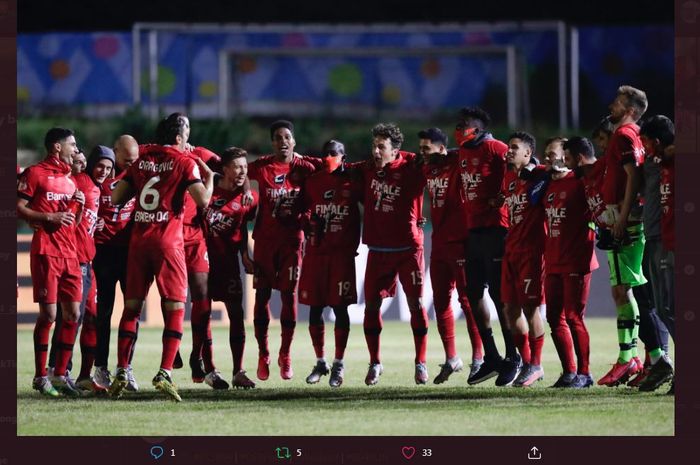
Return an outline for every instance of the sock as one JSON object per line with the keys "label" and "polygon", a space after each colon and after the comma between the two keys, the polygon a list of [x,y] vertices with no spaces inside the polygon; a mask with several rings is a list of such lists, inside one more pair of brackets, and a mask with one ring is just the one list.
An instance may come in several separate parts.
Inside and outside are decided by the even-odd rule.
{"label": "sock", "polygon": [[118,358],[117,367],[121,368],[125,368],[129,365],[132,352],[133,345],[136,339],[138,330],[138,320],[141,312],[127,308],[125,308],[120,321],[118,335]]}
{"label": "sock", "polygon": [[484,359],[493,359],[495,360],[500,359],[500,355],[494,341],[492,328],[480,328],[479,331],[485,352]]}
{"label": "sock", "polygon": [[565,324],[552,328],[552,338],[560,359],[564,373],[576,373],[576,365],[574,357],[573,343],[571,334],[568,325]]}
{"label": "sock", "polygon": [[663,349],[659,348],[658,348],[647,352],[647,356],[650,360],[652,365],[656,364],[659,360],[663,357],[664,353]]}
{"label": "sock", "polygon": [[324,347],[325,327],[322,321],[321,324],[309,324],[309,333],[311,337],[312,343],[316,357],[320,359],[324,358]]}
{"label": "sock", "polygon": [[191,314],[192,344],[192,355],[197,358],[202,358],[204,345],[207,338],[207,327],[209,323],[211,311],[211,302],[207,299],[203,299],[199,300],[193,300],[191,304]]}
{"label": "sock", "polygon": [[427,334],[428,330],[427,315],[425,308],[421,305],[417,310],[411,313],[411,322],[410,322],[414,338],[415,354],[415,363],[425,363],[426,359],[427,345]]}
{"label": "sock", "polygon": [[58,343],[56,359],[56,364],[54,372],[54,376],[65,376],[67,366],[72,354],[78,328],[78,322],[74,321],[66,321],[65,318],[62,322],[58,336]]}
{"label": "sock", "polygon": [[280,353],[289,356],[290,352],[291,344],[293,340],[295,330],[297,313],[297,306],[294,292],[284,291],[280,293],[282,302],[280,318],[280,322],[282,327],[281,332],[281,340]]}
{"label": "sock", "polygon": [[268,338],[268,330],[270,319],[270,314],[269,301],[264,304],[261,304],[256,297],[254,309],[254,329],[255,335],[258,345],[259,353],[261,356],[265,356],[269,355]]}
{"label": "sock", "polygon": [[530,347],[528,339],[528,333],[523,334],[513,333],[513,339],[515,344],[521,356],[523,364],[531,364],[531,354]]}
{"label": "sock", "polygon": [[163,347],[162,352],[162,356],[160,368],[167,370],[172,370],[175,356],[179,348],[182,335],[184,319],[184,308],[174,310],[167,310],[165,313],[165,326],[163,331],[162,340]]}
{"label": "sock", "polygon": [[335,359],[342,361],[347,344],[349,336],[349,328],[339,327],[336,321],[336,325],[334,329],[335,343]]}
{"label": "sock", "polygon": [[446,359],[454,358],[456,355],[454,325],[454,318],[451,306],[449,305],[438,312],[436,307],[436,315],[438,331],[440,335],[445,353]]}
{"label": "sock", "polygon": [[480,360],[484,358],[484,348],[480,332],[477,325],[475,317],[467,299],[461,299],[462,309],[466,319],[466,324],[469,337],[471,342],[472,354],[472,359],[476,360]]}
{"label": "sock", "polygon": [[78,378],[89,378],[95,358],[97,341],[97,336],[95,316],[86,312],[80,333],[81,363],[81,369]]}
{"label": "sock", "polygon": [[529,338],[530,349],[531,355],[530,360],[530,364],[534,365],[541,366],[541,358],[542,350],[544,343],[544,334],[536,337],[533,333],[529,333],[528,340]]}
{"label": "sock", "polygon": [[35,365],[35,377],[42,377],[47,376],[46,364],[48,355],[48,347],[50,336],[50,331],[53,323],[40,316],[36,322],[33,335],[34,343]]}
{"label": "sock", "polygon": [[573,314],[571,319],[567,319],[567,322],[570,328],[576,356],[578,368],[577,372],[586,375],[590,373],[589,369],[590,355],[590,337],[584,322],[581,316],[577,314]]}
{"label": "sock", "polygon": [[638,322],[639,314],[636,302],[633,297],[630,297],[630,302],[617,307],[617,321],[619,349],[618,362],[623,363],[627,363],[632,357],[636,355],[636,336],[638,333]]}
{"label": "sock", "polygon": [[233,361],[233,370],[234,374],[243,369],[242,364],[246,337],[245,332],[243,308],[240,302],[226,305],[229,315],[230,322],[229,335],[229,343]]}
{"label": "sock", "polygon": [[382,329],[382,320],[380,311],[369,311],[365,310],[363,325],[364,333],[370,357],[370,364],[380,363],[380,336]]}

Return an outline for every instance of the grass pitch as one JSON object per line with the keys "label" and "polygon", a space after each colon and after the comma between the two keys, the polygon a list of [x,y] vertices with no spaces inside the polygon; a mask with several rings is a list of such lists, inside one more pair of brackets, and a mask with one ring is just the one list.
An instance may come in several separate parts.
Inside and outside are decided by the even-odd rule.
{"label": "grass pitch", "polygon": [[[270,327],[272,361],[270,380],[261,382],[254,378],[257,361],[257,350],[252,328],[247,328],[248,339],[244,364],[259,387],[252,390],[213,391],[206,384],[192,384],[188,367],[174,371],[173,377],[183,399],[179,404],[167,400],[151,386],[151,380],[157,371],[161,353],[161,331],[156,329],[140,330],[133,367],[141,388],[138,393],[126,393],[120,401],[108,398],[46,399],[30,388],[33,371],[32,331],[18,330],[18,412],[17,435],[161,436],[182,435],[240,436],[427,435],[574,435],[674,435],[674,397],[665,395],[667,384],[654,393],[640,393],[628,387],[596,387],[583,391],[547,389],[561,373],[560,364],[548,333],[543,353],[545,380],[532,388],[496,388],[491,380],[477,386],[467,386],[467,370],[453,375],[447,383],[440,385],[415,386],[413,379],[413,342],[409,324],[402,322],[385,322],[382,338],[382,354],[385,371],[377,386],[364,386],[368,357],[361,326],[352,325],[345,361],[345,383],[340,389],[330,389],[325,376],[318,385],[308,386],[304,380],[316,362],[305,322],[299,323],[292,352],[295,375],[292,381],[282,381],[275,362],[279,341],[280,327]],[[588,319],[591,338],[591,369],[595,379],[607,372],[617,353],[615,321],[611,319]],[[232,365],[226,328],[216,328],[213,333],[217,366],[226,379],[230,382]],[[435,324],[431,322],[427,362],[432,382],[445,358]],[[471,356],[463,320],[457,320],[458,351],[467,365]],[[333,355],[333,324],[326,322],[326,352],[330,363]],[[191,336],[188,327],[180,350],[186,364],[191,346]],[[74,373],[79,369],[79,350],[76,345]],[[117,355],[112,351],[110,363],[115,364]],[[111,337],[116,348],[116,330]],[[494,333],[500,340],[500,332],[496,326]]]}

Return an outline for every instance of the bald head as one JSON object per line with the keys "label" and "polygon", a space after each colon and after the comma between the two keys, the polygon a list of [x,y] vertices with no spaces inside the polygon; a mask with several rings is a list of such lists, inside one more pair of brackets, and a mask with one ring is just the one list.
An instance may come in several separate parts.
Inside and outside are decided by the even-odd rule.
{"label": "bald head", "polygon": [[114,153],[115,153],[117,169],[121,171],[127,168],[137,160],[139,151],[138,144],[135,138],[130,135],[120,135],[114,145]]}

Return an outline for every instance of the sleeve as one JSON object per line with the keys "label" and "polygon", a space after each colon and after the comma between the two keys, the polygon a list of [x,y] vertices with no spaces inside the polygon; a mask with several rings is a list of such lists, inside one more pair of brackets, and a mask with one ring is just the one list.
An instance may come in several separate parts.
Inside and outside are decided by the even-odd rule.
{"label": "sleeve", "polygon": [[18,197],[22,198],[26,200],[31,201],[35,193],[38,184],[38,180],[33,173],[35,171],[27,167],[19,177],[17,187]]}
{"label": "sleeve", "polygon": [[313,166],[314,170],[319,170],[323,168],[324,163],[322,159],[318,157],[314,157],[305,155],[302,155],[301,158]]}
{"label": "sleeve", "polygon": [[187,157],[183,157],[179,159],[181,160],[183,176],[183,180],[185,187],[189,187],[190,185],[195,184],[202,181],[200,171],[198,166],[193,159]]}
{"label": "sleeve", "polygon": [[618,140],[618,148],[620,156],[620,162],[623,166],[627,164],[632,163],[636,166],[640,165],[637,159],[637,152],[634,146],[633,142],[630,137],[625,136],[621,136]]}
{"label": "sleeve", "polygon": [[247,175],[249,179],[258,181],[259,176],[262,165],[264,158],[259,158],[249,163],[248,164],[248,168]]}
{"label": "sleeve", "polygon": [[212,171],[217,172],[221,172],[221,158],[215,153],[206,148],[197,146],[199,147],[195,147],[192,153],[203,161]]}

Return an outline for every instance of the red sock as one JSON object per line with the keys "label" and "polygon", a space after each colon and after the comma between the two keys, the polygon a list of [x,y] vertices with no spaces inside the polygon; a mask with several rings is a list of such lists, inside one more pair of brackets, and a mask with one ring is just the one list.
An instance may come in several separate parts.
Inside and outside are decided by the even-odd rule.
{"label": "red sock", "polygon": [[411,313],[411,326],[414,338],[415,354],[415,363],[425,363],[426,359],[427,345],[427,330],[428,332],[427,315],[425,310],[422,306],[416,311]]}
{"label": "red sock", "polygon": [[344,354],[347,344],[349,336],[349,328],[340,328],[336,325],[334,329],[335,343],[335,359],[340,360],[344,359]]}
{"label": "red sock", "polygon": [[456,355],[454,325],[454,317],[451,306],[448,303],[447,307],[438,311],[436,306],[436,315],[438,331],[440,335],[447,360],[456,357]]}
{"label": "red sock", "polygon": [[162,338],[163,349],[161,363],[161,368],[167,370],[172,370],[175,356],[179,348],[182,335],[184,319],[184,308],[174,310],[167,310],[165,313],[165,325]]}
{"label": "red sock", "polygon": [[79,378],[89,378],[94,363],[96,350],[97,338],[95,315],[91,313],[86,312],[81,329],[80,336],[81,360],[81,368]]}
{"label": "red sock", "polygon": [[297,306],[294,292],[284,291],[280,292],[282,304],[280,317],[281,329],[281,340],[280,353],[288,356],[290,352],[291,344],[293,340],[295,330],[297,313]]}
{"label": "red sock", "polygon": [[312,343],[316,357],[319,358],[324,358],[324,346],[325,330],[325,326],[323,323],[319,325],[309,325],[309,333],[311,337]]}
{"label": "red sock", "polygon": [[531,365],[541,365],[541,356],[542,350],[544,343],[544,335],[538,336],[540,337],[535,337],[533,333],[529,333],[529,342],[531,355],[530,360]]}
{"label": "red sock", "polygon": [[134,343],[138,332],[138,320],[141,312],[129,308],[125,308],[123,312],[119,327],[118,336],[118,358],[117,367],[121,368],[125,368],[129,365]]}
{"label": "red sock", "polygon": [[370,363],[380,363],[380,336],[382,329],[382,322],[381,313],[378,309],[376,312],[369,312],[365,310],[363,325],[364,333],[370,357]]}
{"label": "red sock", "polygon": [[48,355],[48,347],[50,336],[50,331],[53,323],[40,315],[36,322],[33,335],[34,343],[35,365],[35,377],[40,377],[47,376],[46,364]]}
{"label": "red sock", "polygon": [[521,356],[523,364],[531,364],[531,352],[528,339],[528,333],[523,334],[513,333],[512,336],[515,344]]}
{"label": "red sock", "polygon": [[483,345],[475,318],[466,296],[460,296],[460,301],[461,307],[465,316],[467,329],[471,343],[472,353],[472,359],[481,360],[484,356]]}
{"label": "red sock", "polygon": [[576,373],[576,363],[574,357],[573,343],[570,331],[568,325],[565,324],[552,328],[552,338],[561,362],[563,371],[566,373]]}
{"label": "red sock", "polygon": [[198,300],[192,301],[191,316],[191,321],[193,340],[193,354],[200,356],[203,360],[205,372],[208,373],[215,369],[213,358],[211,326],[211,301],[207,299]]}
{"label": "red sock", "polygon": [[590,344],[590,337],[584,322],[580,315],[576,315],[572,318],[567,320],[572,332],[572,337],[578,365],[578,373],[583,374],[589,374]]}
{"label": "red sock", "polygon": [[268,330],[270,319],[270,313],[269,300],[264,303],[260,303],[256,293],[256,300],[254,306],[254,327],[255,337],[258,344],[259,354],[265,356],[269,355],[268,336]]}
{"label": "red sock", "polygon": [[54,376],[64,376],[65,374],[68,363],[72,355],[74,345],[78,329],[78,323],[75,321],[68,321],[64,319],[61,324],[58,336],[58,349],[56,355],[56,363],[54,371]]}

